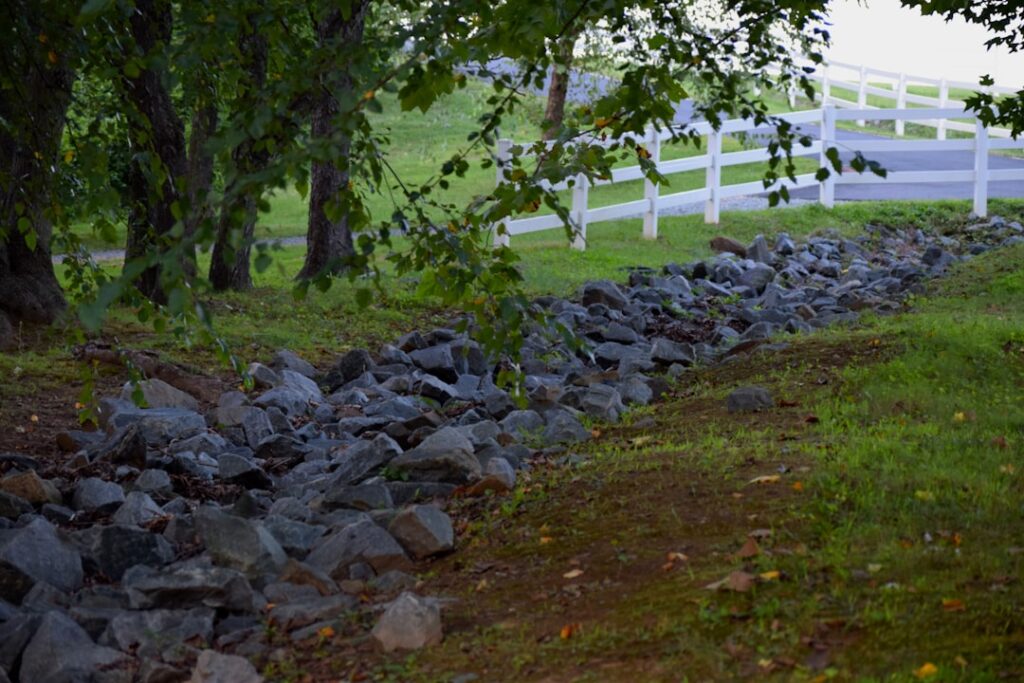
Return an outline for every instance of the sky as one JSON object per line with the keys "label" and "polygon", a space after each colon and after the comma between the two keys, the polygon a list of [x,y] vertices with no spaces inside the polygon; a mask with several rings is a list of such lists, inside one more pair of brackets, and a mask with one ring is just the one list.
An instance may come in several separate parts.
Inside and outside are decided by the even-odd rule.
{"label": "sky", "polygon": [[898,0],[837,0],[833,3],[831,28],[833,43],[829,56],[831,60],[860,64],[884,70],[902,72],[919,76],[977,83],[978,76],[989,73],[997,84],[1018,88],[1024,84],[1024,53],[1011,54],[1003,48],[986,51],[984,43],[988,36],[984,28],[969,24],[958,19],[946,24],[941,17],[923,17],[918,10],[902,8]]}

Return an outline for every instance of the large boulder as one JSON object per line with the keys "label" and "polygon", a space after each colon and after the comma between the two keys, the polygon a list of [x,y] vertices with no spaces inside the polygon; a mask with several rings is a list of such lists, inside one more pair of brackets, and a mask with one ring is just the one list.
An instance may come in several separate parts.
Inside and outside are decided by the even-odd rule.
{"label": "large boulder", "polygon": [[335,580],[343,580],[348,578],[348,569],[354,562],[366,562],[378,573],[394,569],[407,569],[410,565],[407,555],[395,539],[379,526],[370,520],[362,520],[349,525],[324,538],[307,556],[306,563],[314,568],[322,571]]}
{"label": "large boulder", "polygon": [[123,386],[120,398],[126,401],[133,401],[137,397],[142,399],[141,405],[150,408],[179,408],[194,412],[199,410],[199,402],[191,395],[159,379],[154,378],[140,381],[134,386],[129,382]]}
{"label": "large boulder", "polygon": [[175,554],[174,549],[164,537],[134,526],[116,524],[100,527],[93,527],[80,533],[85,547],[84,553],[103,574],[114,580],[119,580],[129,568],[139,565],[160,567],[173,561]]}
{"label": "large boulder", "polygon": [[206,428],[206,422],[200,413],[180,408],[162,408],[142,409],[131,407],[119,410],[109,417],[107,424],[108,430],[118,430],[131,425],[135,425],[147,443],[152,446],[163,446],[175,440],[185,439],[204,432]]}
{"label": "large boulder", "polygon": [[334,457],[332,463],[335,467],[333,483],[344,485],[357,483],[376,472],[402,454],[402,448],[389,435],[381,433],[377,435],[374,439],[357,441]]}
{"label": "large boulder", "polygon": [[474,454],[474,448],[468,438],[451,426],[437,431],[411,450],[404,453],[391,461],[391,467],[401,472],[406,472],[414,481],[445,482],[459,484],[470,482],[480,478],[481,472],[480,464]]}
{"label": "large boulder", "polygon": [[216,563],[238,570],[250,576],[256,577],[279,572],[287,560],[286,554],[274,537],[261,523],[233,515],[211,506],[204,506],[195,513],[196,529],[201,540]]}
{"label": "large boulder", "polygon": [[19,603],[24,595],[38,582],[42,581],[60,590],[67,592],[74,591],[82,585],[83,572],[80,555],[60,539],[54,527],[43,518],[35,518],[24,527],[0,531],[0,597],[14,603]]}
{"label": "large boulder", "polygon": [[614,282],[603,280],[602,281],[588,282],[582,287],[581,300],[583,305],[601,304],[615,310],[623,310],[628,304],[628,298]]}
{"label": "large boulder", "polygon": [[233,612],[249,613],[256,610],[256,597],[249,582],[242,573],[229,568],[207,566],[200,564],[186,564],[162,570],[144,566],[132,567],[122,578],[122,585],[126,591],[131,609],[151,609],[155,608],[186,609],[194,607],[208,607]]}
{"label": "large boulder", "polygon": [[404,650],[413,650],[440,643],[443,637],[440,609],[434,601],[424,599],[410,592],[404,592],[389,605],[372,631],[372,637],[385,651]]}
{"label": "large boulder", "polygon": [[43,683],[81,683],[87,681],[131,680],[125,677],[117,676],[118,672],[112,670],[129,664],[128,657],[115,649],[96,645],[83,628],[60,611],[47,611],[42,617],[37,630],[23,653],[19,680]]}
{"label": "large boulder", "polygon": [[450,551],[454,546],[454,532],[450,517],[438,508],[431,505],[414,505],[399,512],[389,525],[388,531],[412,557],[419,559]]}

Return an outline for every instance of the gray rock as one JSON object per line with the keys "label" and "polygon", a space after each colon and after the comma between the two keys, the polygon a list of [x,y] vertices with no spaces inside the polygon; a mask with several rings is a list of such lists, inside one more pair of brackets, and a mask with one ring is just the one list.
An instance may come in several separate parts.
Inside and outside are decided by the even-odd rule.
{"label": "gray rock", "polygon": [[85,551],[88,557],[103,574],[115,581],[121,579],[127,570],[137,565],[160,567],[174,560],[174,549],[164,537],[133,526],[110,525],[86,530],[83,535],[86,546]]}
{"label": "gray rock", "polygon": [[695,357],[693,347],[689,344],[674,341],[660,337],[653,340],[651,355],[652,360],[666,364],[678,363],[684,365],[692,365],[695,361]]}
{"label": "gray rock", "polygon": [[170,496],[173,492],[173,485],[169,475],[166,471],[157,469],[147,469],[142,472],[135,481],[132,487],[134,491],[160,496]]}
{"label": "gray rock", "polygon": [[277,515],[268,515],[263,522],[264,526],[287,553],[296,554],[303,556],[311,550],[324,535],[327,529],[323,526],[309,524]]}
{"label": "gray rock", "polygon": [[364,511],[392,508],[394,504],[388,488],[383,484],[376,484],[366,483],[362,485],[333,487],[326,492],[323,499],[323,508],[328,509],[346,508]]}
{"label": "gray rock", "polygon": [[33,504],[40,505],[47,503],[61,504],[62,496],[56,486],[49,480],[41,478],[34,470],[29,470],[10,474],[0,480],[0,490],[12,494]]}
{"label": "gray rock", "polygon": [[[289,416],[302,416],[306,414],[309,408],[309,393],[296,389],[292,386],[280,385],[259,396],[255,401],[256,405],[265,408],[276,407]],[[295,377],[306,378],[293,373]]]}
{"label": "gray rock", "polygon": [[581,295],[581,301],[584,306],[589,306],[593,304],[602,304],[613,310],[622,310],[628,305],[628,299],[616,284],[610,281],[602,280],[603,281],[588,282],[583,287]]}
{"label": "gray rock", "polygon": [[593,417],[609,422],[617,422],[621,414],[625,412],[625,407],[622,403],[619,392],[613,387],[602,384],[594,384],[589,387],[583,395],[581,401],[581,408],[584,412]]}
{"label": "gray rock", "polygon": [[141,491],[133,491],[127,495],[124,502],[113,516],[112,521],[116,524],[132,526],[140,526],[163,515],[164,511],[149,495]]}
{"label": "gray rock", "polygon": [[133,401],[137,394],[142,400],[142,406],[150,408],[179,408],[194,412],[199,410],[199,403],[194,397],[187,393],[178,389],[159,379],[154,378],[140,381],[134,388],[130,382],[123,386],[120,399],[126,401]]}
{"label": "gray rock", "polygon": [[[79,683],[90,681],[114,680],[109,670],[127,666],[129,660],[125,655],[111,648],[96,645],[85,631],[67,616],[57,611],[51,611],[44,614],[34,635],[24,651],[20,671],[20,680],[25,681],[53,683]],[[106,675],[99,672],[103,669]]]}
{"label": "gray rock", "polygon": [[544,420],[536,411],[530,410],[515,410],[510,413],[499,423],[503,432],[515,435],[528,434],[539,432],[544,426]]}
{"label": "gray rock", "polygon": [[427,505],[415,505],[398,512],[388,527],[389,532],[413,558],[420,559],[451,551],[454,547],[454,532],[450,517],[435,506]]}
{"label": "gray rock", "polygon": [[516,480],[516,474],[510,463],[503,457],[493,457],[488,459],[484,467],[484,480],[491,486],[497,484],[501,489],[510,491],[515,488]]}
{"label": "gray rock", "polygon": [[342,383],[350,382],[375,367],[375,363],[369,353],[363,349],[355,349],[346,353],[338,362],[334,369],[339,373]]}
{"label": "gray rock", "polygon": [[313,378],[316,374],[316,369],[309,363],[290,350],[284,349],[275,353],[271,361],[270,366],[281,374],[283,379],[283,371],[289,371],[294,372],[307,378]]}
{"label": "gray rock", "polygon": [[455,382],[458,376],[450,344],[441,344],[409,352],[409,356],[416,365],[425,371],[447,383]]}
{"label": "gray rock", "polygon": [[254,386],[259,389],[267,389],[275,387],[279,385],[281,381],[280,375],[275,371],[267,366],[257,362],[253,362],[248,366],[247,371],[248,375],[253,379]]}
{"label": "gray rock", "polygon": [[117,465],[127,465],[141,469],[146,467],[148,447],[146,441],[137,425],[130,425],[114,433],[99,449],[95,456],[96,460],[108,461]]}
{"label": "gray rock", "polygon": [[254,577],[279,572],[287,560],[286,554],[272,534],[260,523],[230,514],[211,506],[203,506],[195,514],[196,529],[201,540],[216,563],[237,570]]}
{"label": "gray rock", "polygon": [[150,446],[163,446],[174,440],[185,439],[206,431],[206,424],[204,418],[196,412],[179,408],[164,408],[140,409],[134,408],[117,411],[108,421],[108,428],[116,430],[135,424],[146,441]]}
{"label": "gray rock", "polygon": [[122,578],[122,585],[126,590],[132,609],[147,609],[160,608],[187,609],[195,607],[207,607],[235,612],[249,613],[256,610],[255,595],[251,586],[243,574],[233,569],[198,565],[184,565],[162,571],[144,566],[133,567]]}
{"label": "gray rock", "polygon": [[390,604],[373,629],[372,638],[387,652],[398,650],[413,650],[441,643],[443,636],[440,610],[435,602],[423,599],[412,593],[406,591]]}
{"label": "gray rock", "polygon": [[80,510],[103,513],[112,511],[118,508],[125,500],[124,492],[121,486],[113,482],[108,482],[96,477],[90,477],[79,482],[75,489],[73,497],[73,504],[76,509]]}
{"label": "gray rock", "polygon": [[772,251],[769,247],[766,240],[763,235],[757,235],[751,244],[747,249],[746,257],[756,262],[772,265],[774,258]]}
{"label": "gray rock", "polygon": [[74,591],[82,585],[83,571],[79,554],[60,539],[54,527],[43,518],[35,518],[24,527],[0,531],[0,597],[17,605],[36,582],[43,581],[65,592]]}
{"label": "gray rock", "polygon": [[155,610],[122,612],[110,620],[103,634],[99,639],[100,644],[108,646],[143,657],[158,657],[168,649],[190,641],[210,642],[213,636],[214,610],[207,608],[194,608],[190,610]]}
{"label": "gray rock", "polygon": [[730,413],[734,412],[757,411],[774,407],[774,401],[769,391],[761,387],[753,386],[739,388],[730,393],[727,398],[727,408]]}
{"label": "gray rock", "polygon": [[364,520],[349,525],[325,537],[307,556],[306,561],[309,565],[329,575],[332,579],[339,580],[348,579],[348,567],[357,562],[364,562],[371,566],[378,573],[392,569],[405,569],[409,567],[409,560],[402,548],[393,537],[372,521]]}
{"label": "gray rock", "polygon": [[756,263],[754,266],[746,270],[740,277],[737,284],[749,287],[759,293],[763,291],[767,285],[775,279],[776,273],[772,267],[763,263]]}
{"label": "gray rock", "polygon": [[225,453],[218,460],[218,477],[228,483],[236,484],[251,489],[269,489],[272,485],[272,481],[265,471],[258,465],[250,459],[235,454]]}
{"label": "gray rock", "polygon": [[38,628],[41,616],[37,614],[30,614],[22,612],[14,614],[0,623],[0,671],[13,672],[26,646]]}
{"label": "gray rock", "polygon": [[550,418],[542,436],[544,442],[551,444],[580,442],[588,440],[591,436],[590,432],[584,427],[578,419],[568,412],[560,411]]}
{"label": "gray rock", "polygon": [[336,618],[358,607],[359,601],[356,597],[345,594],[340,594],[327,597],[321,597],[318,592],[315,596],[302,600],[277,605],[270,611],[269,616],[274,625],[285,631],[290,631],[324,620]]}
{"label": "gray rock", "polygon": [[647,406],[654,398],[654,393],[648,384],[645,378],[633,375],[618,383],[617,388],[624,403],[628,405],[636,405]]}
{"label": "gray rock", "polygon": [[31,513],[34,509],[32,504],[16,495],[0,490],[0,517],[13,520],[18,519],[22,514]]}
{"label": "gray rock", "polygon": [[366,407],[364,414],[371,417],[380,416],[391,418],[393,420],[405,420],[414,418],[420,415],[424,411],[424,407],[422,403],[411,397],[400,396],[378,403],[372,404]]}
{"label": "gray rock", "polygon": [[260,676],[255,668],[248,660],[241,656],[224,654],[209,649],[201,651],[188,683],[263,683],[264,679]]}
{"label": "gray rock", "polygon": [[391,466],[399,471],[408,473],[412,479],[419,481],[431,481],[461,484],[479,479],[481,472],[479,463],[474,454],[474,450],[470,441],[455,429],[450,427],[439,430],[427,438],[415,448],[404,453],[391,461]]}
{"label": "gray rock", "polygon": [[357,441],[332,459],[332,463],[336,466],[333,481],[344,485],[357,483],[374,473],[402,454],[402,449],[391,437],[385,434],[379,434],[374,439]]}

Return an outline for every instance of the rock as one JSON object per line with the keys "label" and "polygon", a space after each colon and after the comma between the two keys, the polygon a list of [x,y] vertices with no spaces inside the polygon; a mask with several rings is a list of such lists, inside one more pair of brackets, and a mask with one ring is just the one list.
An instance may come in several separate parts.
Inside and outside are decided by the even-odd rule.
{"label": "rock", "polygon": [[654,398],[654,393],[643,377],[634,375],[627,378],[618,384],[617,388],[624,403],[628,405],[636,405],[647,406]]}
{"label": "rock", "polygon": [[450,551],[454,546],[454,533],[450,517],[436,507],[429,505],[414,505],[399,512],[388,526],[388,531],[413,558],[420,559]]}
{"label": "rock", "polygon": [[667,364],[678,363],[684,365],[692,365],[695,361],[695,356],[693,347],[689,344],[673,341],[662,337],[653,339],[651,354],[651,359],[660,363]]}
{"label": "rock", "polygon": [[276,626],[285,631],[291,631],[321,621],[338,617],[353,610],[358,606],[359,601],[356,597],[345,594],[340,594],[324,598],[314,591],[315,595],[311,598],[277,605],[270,611],[269,618]]}
{"label": "rock", "polygon": [[196,412],[179,408],[161,408],[145,409],[131,408],[116,412],[108,421],[108,429],[112,428],[116,430],[132,425],[136,425],[146,442],[152,446],[163,446],[174,440],[185,439],[206,431],[206,424],[203,416]]}
{"label": "rock", "polygon": [[479,478],[481,473],[480,465],[474,454],[474,450],[470,441],[455,429],[450,427],[439,430],[427,438],[415,448],[404,453],[391,461],[390,465],[398,471],[408,473],[411,478],[418,481],[432,481],[454,483],[458,484],[473,481]]}
{"label": "rock", "polygon": [[201,651],[188,683],[261,683],[265,680],[258,673],[254,666],[244,657],[219,653],[209,649]]}
{"label": "rock", "polygon": [[277,574],[288,560],[286,554],[272,534],[259,523],[230,514],[211,506],[204,506],[195,513],[196,529],[201,540],[216,563],[238,570],[249,576],[257,577],[266,574]]}
{"label": "rock", "polygon": [[394,504],[388,488],[383,484],[363,484],[355,486],[332,487],[324,495],[323,504],[325,509],[347,508],[365,511],[392,508]]}
{"label": "rock", "polygon": [[103,676],[98,671],[127,666],[129,660],[127,656],[111,648],[96,645],[85,631],[67,616],[57,611],[51,611],[44,614],[34,635],[23,653],[19,680],[24,681],[55,683],[77,683],[91,681],[114,680]]}
{"label": "rock", "polygon": [[115,524],[134,526],[141,526],[152,520],[162,516],[165,512],[149,495],[141,491],[133,491],[127,495],[124,502],[113,515],[112,520]]}
{"label": "rock", "polygon": [[727,398],[727,407],[729,412],[757,411],[774,407],[774,401],[769,391],[761,387],[753,386],[739,388],[730,393]]}
{"label": "rock", "polygon": [[65,592],[74,591],[82,585],[83,573],[80,555],[64,543],[58,536],[54,527],[43,518],[36,518],[23,527],[0,531],[0,597],[17,605],[36,582],[43,581]]}
{"label": "rock", "polygon": [[412,350],[408,355],[417,366],[447,383],[455,382],[458,378],[458,373],[456,369],[450,344],[441,344],[422,349]]}
{"label": "rock", "polygon": [[32,504],[16,495],[0,490],[0,517],[12,520],[18,519],[22,514],[31,513],[34,509]]}
{"label": "rock", "polygon": [[372,521],[364,520],[349,525],[325,537],[307,556],[306,561],[313,568],[321,570],[335,580],[348,579],[348,567],[357,562],[366,562],[378,573],[392,569],[405,569],[409,567],[409,560],[402,548],[393,537]]}
{"label": "rock", "polygon": [[158,657],[168,649],[190,641],[210,642],[213,636],[214,610],[207,608],[194,608],[190,610],[155,610],[122,612],[110,620],[98,642],[143,657]]}
{"label": "rock", "polygon": [[251,586],[243,574],[233,569],[196,565],[184,565],[161,571],[145,566],[135,566],[122,576],[122,586],[126,589],[132,610],[160,608],[187,609],[194,607],[207,607],[235,612],[249,613],[256,610],[255,595]]}
{"label": "rock", "polygon": [[280,375],[272,369],[261,363],[253,362],[247,367],[247,373],[253,380],[254,386],[259,389],[269,389],[278,386],[281,381]]}
{"label": "rock", "polygon": [[[307,413],[309,406],[309,397],[307,393],[289,386],[280,385],[260,395],[255,401],[256,405],[263,408],[276,407],[288,416],[303,416]],[[295,377],[302,377],[300,374]]]}
{"label": "rock", "polygon": [[193,396],[159,379],[153,378],[140,381],[135,387],[129,382],[123,386],[120,397],[121,400],[134,402],[136,396],[142,399],[142,406],[149,408],[178,408],[196,412],[199,408],[199,403]]}
{"label": "rock", "polygon": [[264,526],[287,553],[305,556],[323,536],[326,531],[326,527],[319,525],[313,525],[277,515],[268,515],[263,522]]}
{"label": "rock", "polygon": [[775,279],[776,273],[772,267],[763,263],[756,263],[754,266],[746,270],[740,277],[737,284],[749,287],[759,293],[763,291],[767,285]]}
{"label": "rock", "polygon": [[41,619],[40,615],[21,612],[14,614],[0,623],[0,671],[13,672],[21,657],[22,653],[38,627]]}
{"label": "rock", "polygon": [[496,483],[500,485],[500,490],[509,491],[515,489],[516,479],[516,474],[510,463],[504,457],[492,457],[486,463],[484,467],[484,480],[490,484]]}
{"label": "rock", "polygon": [[746,250],[746,257],[756,262],[764,264],[772,264],[774,260],[774,256],[771,249],[768,245],[764,236],[759,234],[754,239],[750,246]]}
{"label": "rock", "polygon": [[355,349],[346,353],[338,362],[335,367],[340,375],[343,384],[351,381],[362,375],[375,367],[375,363],[369,353],[363,349]]}
{"label": "rock", "polygon": [[628,304],[628,299],[619,287],[611,281],[603,280],[602,281],[588,282],[582,287],[581,298],[582,306],[589,306],[593,304],[602,304],[613,310],[623,310]]}
{"label": "rock", "polygon": [[402,449],[391,437],[385,434],[379,434],[374,439],[357,441],[339,454],[332,461],[336,466],[333,481],[339,484],[354,484],[376,472],[402,454]]}
{"label": "rock", "polygon": [[126,465],[140,469],[146,468],[148,448],[146,441],[137,425],[130,425],[114,433],[106,443],[102,445],[94,459],[107,461],[117,465]]}
{"label": "rock", "polygon": [[602,384],[593,384],[586,391],[582,397],[580,406],[583,411],[593,417],[609,422],[617,422],[621,414],[625,412],[625,407],[622,403],[619,392],[613,387]]}
{"label": "rock", "polygon": [[274,354],[269,366],[283,375],[283,371],[290,371],[311,379],[316,376],[316,369],[309,363],[290,350],[284,349]]}
{"label": "rock", "polygon": [[90,477],[79,482],[75,489],[73,500],[74,507],[79,510],[102,513],[112,511],[118,508],[125,500],[124,492],[121,486],[113,482],[105,481],[97,477]]}
{"label": "rock", "polygon": [[120,580],[127,570],[138,565],[157,567],[165,565],[172,561],[175,555],[173,548],[167,540],[161,536],[133,526],[111,525],[102,527],[93,527],[82,532],[87,543],[87,556],[104,575],[114,580]]}
{"label": "rock", "polygon": [[173,485],[169,475],[166,471],[157,469],[147,469],[139,474],[132,486],[134,491],[160,496],[170,496],[173,492]]}
{"label": "rock", "polygon": [[225,482],[239,485],[249,489],[269,489],[272,485],[271,479],[261,467],[251,460],[236,454],[226,453],[218,457],[218,476]]}
{"label": "rock", "polygon": [[710,248],[717,253],[732,253],[742,258],[747,258],[747,249],[743,244],[731,238],[723,236],[716,236],[710,240]]}
{"label": "rock", "polygon": [[544,426],[544,420],[536,411],[530,410],[515,410],[510,413],[499,423],[502,431],[514,435],[529,434],[539,432]]}
{"label": "rock", "polygon": [[397,650],[413,650],[440,643],[443,637],[440,610],[437,604],[406,591],[390,604],[372,631],[372,637],[386,652]]}
{"label": "rock", "polygon": [[578,419],[568,412],[561,411],[549,419],[548,423],[543,432],[542,437],[543,442],[551,444],[580,442],[588,440],[591,436],[590,432],[586,429]]}
{"label": "rock", "polygon": [[42,479],[33,469],[23,472],[13,473],[0,480],[0,489],[35,505],[41,505],[49,502],[59,504],[62,498],[56,486],[48,480]]}

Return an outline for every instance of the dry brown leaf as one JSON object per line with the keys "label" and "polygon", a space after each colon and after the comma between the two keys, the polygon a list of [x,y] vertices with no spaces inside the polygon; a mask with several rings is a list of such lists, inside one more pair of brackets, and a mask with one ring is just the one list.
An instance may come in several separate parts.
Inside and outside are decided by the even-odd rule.
{"label": "dry brown leaf", "polygon": [[560,638],[563,640],[567,640],[583,630],[580,623],[570,623],[562,627],[560,631]]}
{"label": "dry brown leaf", "polygon": [[574,579],[584,574],[583,570],[577,568],[563,574],[563,577],[567,579]]}
{"label": "dry brown leaf", "polygon": [[959,599],[947,598],[942,600],[942,606],[944,611],[949,612],[958,612],[965,611],[966,609],[965,603]]}
{"label": "dry brown leaf", "polygon": [[724,578],[708,585],[704,587],[709,590],[724,590],[738,592],[748,592],[753,586],[756,580],[755,576],[746,572],[740,571],[734,571]]}
{"label": "dry brown leaf", "polygon": [[756,477],[748,482],[748,484],[763,484],[776,483],[780,481],[781,477],[777,474],[770,475],[764,475]]}
{"label": "dry brown leaf", "polygon": [[748,536],[742,547],[737,551],[736,556],[737,558],[744,559],[755,557],[760,554],[760,549],[756,540],[752,537]]}

